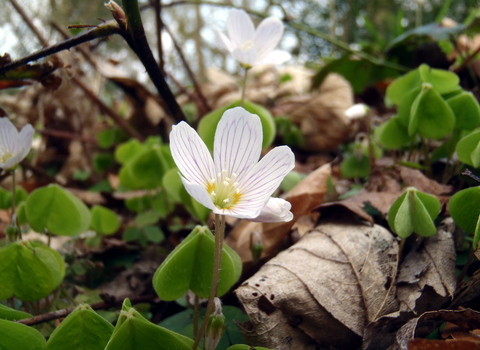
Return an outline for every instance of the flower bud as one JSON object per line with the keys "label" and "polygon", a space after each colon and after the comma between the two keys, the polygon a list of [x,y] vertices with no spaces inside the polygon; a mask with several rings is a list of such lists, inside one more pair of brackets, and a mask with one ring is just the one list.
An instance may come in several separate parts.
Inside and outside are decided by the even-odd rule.
{"label": "flower bud", "polygon": [[115,1],[111,0],[109,2],[104,4],[106,8],[110,10],[111,11],[114,18],[120,26],[120,27],[124,28],[126,24],[126,15],[124,11]]}
{"label": "flower bud", "polygon": [[364,117],[368,114],[369,110],[368,106],[364,104],[356,104],[351,107],[345,111],[344,115],[350,120],[360,119]]}
{"label": "flower bud", "polygon": [[215,350],[222,336],[224,328],[224,324],[225,318],[222,312],[221,302],[219,298],[215,298],[214,301],[215,308],[214,312],[210,315],[209,320],[205,334],[205,350]]}

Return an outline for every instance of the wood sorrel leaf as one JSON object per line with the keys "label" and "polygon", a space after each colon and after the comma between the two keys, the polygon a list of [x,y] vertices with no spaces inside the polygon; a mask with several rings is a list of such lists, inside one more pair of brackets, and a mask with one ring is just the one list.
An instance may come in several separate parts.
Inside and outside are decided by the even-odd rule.
{"label": "wood sorrel leaf", "polygon": [[91,228],[97,232],[104,235],[109,235],[113,234],[118,231],[120,225],[120,221],[116,213],[109,209],[100,205],[94,205],[91,209]]}
{"label": "wood sorrel leaf", "polygon": [[38,300],[48,295],[61,283],[65,271],[65,267],[60,255],[58,252],[54,253],[52,249],[42,245],[28,242],[15,242],[0,249],[0,260],[2,263],[0,266],[0,279],[2,282],[0,286],[0,300],[6,299],[15,296],[22,300],[31,301]]}
{"label": "wood sorrel leaf", "polygon": [[480,160],[479,150],[478,147],[480,143],[480,130],[472,133],[462,138],[458,143],[456,147],[457,157],[463,162],[469,165],[477,167]]}
{"label": "wood sorrel leaf", "polygon": [[119,173],[120,183],[124,186],[131,189],[154,189],[160,187],[162,183],[162,177],[169,168],[169,162],[164,158],[164,153],[159,146],[157,146],[142,152],[131,159],[122,167]]}
{"label": "wood sorrel leaf", "polygon": [[370,161],[368,156],[361,154],[360,159],[354,154],[344,160],[341,165],[341,176],[345,178],[362,178],[367,177],[370,173]]}
{"label": "wood sorrel leaf", "polygon": [[32,315],[28,313],[24,312],[14,309],[11,308],[2,304],[0,304],[0,319],[3,319],[12,321],[19,320],[27,318],[32,317]]}
{"label": "wood sorrel leaf", "polygon": [[474,240],[474,247],[476,250],[476,246],[480,237],[479,216],[480,218],[480,187],[472,187],[458,192],[452,196],[449,202],[449,207],[450,215],[458,226],[463,230],[470,233],[475,233]]}
{"label": "wood sorrel leaf", "polygon": [[455,122],[455,129],[462,129],[471,130],[477,127],[480,121],[480,108],[478,103],[476,99],[471,92],[463,92],[447,100],[448,104],[454,113],[456,121]]}
{"label": "wood sorrel leaf", "polygon": [[80,305],[69,315],[65,319],[54,331],[50,337],[47,346],[47,350],[61,350],[65,349],[74,350],[103,350],[107,344],[113,332],[114,328],[110,323],[100,316],[88,305]]}
{"label": "wood sorrel leaf", "polygon": [[[175,248],[157,270],[153,279],[153,285],[155,290],[161,299],[166,300],[173,300],[177,299],[187,292],[189,289],[202,298],[208,298],[210,291],[212,282],[214,258],[214,236],[207,227],[197,226],[182,243]],[[236,252],[225,244],[224,246],[220,276],[220,280],[218,286],[218,296],[221,296],[227,292],[240,277],[242,266],[240,258]]]}
{"label": "wood sorrel leaf", "polygon": [[408,132],[411,137],[417,132],[421,137],[432,139],[438,139],[443,137],[452,131],[455,123],[455,116],[449,106],[438,93],[434,90],[430,84],[424,83],[422,86],[422,90],[412,105],[411,116],[408,127]]}
{"label": "wood sorrel leaf", "polygon": [[118,163],[123,164],[127,163],[128,161],[132,159],[139,154],[146,150],[146,147],[137,140],[132,138],[132,139],[126,142],[119,145],[115,150],[115,159]]}
{"label": "wood sorrel leaf", "polygon": [[187,192],[182,182],[177,168],[173,168],[166,173],[163,178],[163,187],[165,188],[166,192],[176,203],[183,204],[189,213],[193,216],[201,221],[201,222],[206,223],[207,218],[211,210],[205,207],[192,198]]}
{"label": "wood sorrel leaf", "polygon": [[74,236],[86,231],[89,227],[91,218],[90,212],[83,202],[70,192],[63,190],[59,185],[51,185],[37,189],[29,195],[26,204],[26,215],[31,228],[36,231],[43,233],[45,229],[52,233],[57,235]]}
{"label": "wood sorrel leaf", "polygon": [[388,149],[399,149],[404,145],[412,142],[413,138],[408,135],[407,127],[401,124],[398,117],[394,117],[392,118],[375,129],[374,132],[375,137],[381,145]]}
{"label": "wood sorrel leaf", "polygon": [[441,205],[437,198],[427,194],[418,191],[414,188],[409,188],[406,192],[399,197],[392,205],[388,214],[388,222],[391,229],[401,237],[405,238],[409,236],[414,232],[422,236],[432,236],[437,232],[433,222],[440,212]]}
{"label": "wood sorrel leaf", "polygon": [[386,91],[386,97],[394,104],[400,105],[404,96],[414,89],[420,86],[421,83],[420,76],[418,69],[416,69],[398,78],[389,85]]}
{"label": "wood sorrel leaf", "polygon": [[418,87],[404,94],[404,96],[398,105],[397,114],[398,112],[398,120],[403,126],[408,127],[410,122],[412,106],[415,101],[422,90],[420,84]]}
{"label": "wood sorrel leaf", "polygon": [[[198,133],[205,143],[210,151],[213,151],[215,131],[216,132],[217,125],[225,111],[232,108],[240,106],[240,100],[238,100],[225,107],[223,107],[212,112],[202,118],[198,126]],[[248,101],[244,101],[244,109],[251,113],[259,116],[262,124],[263,132],[263,139],[262,148],[264,149],[271,145],[275,137],[276,131],[275,121],[269,111],[260,105]]]}
{"label": "wood sorrel leaf", "polygon": [[124,302],[121,313],[113,333],[105,349],[106,350],[144,350],[148,349],[165,350],[191,350],[194,341],[191,339],[151,323],[147,320],[137,311],[131,307],[130,301],[127,298]]}
{"label": "wood sorrel leaf", "polygon": [[420,78],[423,83],[427,83],[431,84],[434,89],[440,94],[444,94],[449,93],[458,89],[459,81],[458,75],[454,73],[447,70],[438,69],[430,68],[427,64],[422,64],[419,68]]}
{"label": "wood sorrel leaf", "polygon": [[44,350],[46,347],[46,341],[42,334],[35,329],[31,327],[18,323],[6,320],[0,319],[0,345],[2,350]]}

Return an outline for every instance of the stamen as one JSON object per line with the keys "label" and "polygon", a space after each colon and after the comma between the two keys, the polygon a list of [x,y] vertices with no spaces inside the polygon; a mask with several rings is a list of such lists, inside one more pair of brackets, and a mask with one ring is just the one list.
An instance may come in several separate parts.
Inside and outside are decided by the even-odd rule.
{"label": "stamen", "polygon": [[223,181],[223,184],[226,186],[230,185],[229,184],[229,182],[227,181]]}
{"label": "stamen", "polygon": [[215,197],[216,195],[216,194],[213,190],[210,194],[210,195]]}
{"label": "stamen", "polygon": [[228,197],[227,199],[224,199],[223,201],[224,203],[228,203],[229,201]]}

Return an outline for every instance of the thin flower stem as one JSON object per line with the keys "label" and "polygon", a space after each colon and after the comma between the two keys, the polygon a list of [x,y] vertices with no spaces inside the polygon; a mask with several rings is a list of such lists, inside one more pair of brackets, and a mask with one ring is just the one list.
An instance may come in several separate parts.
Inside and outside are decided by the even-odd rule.
{"label": "thin flower stem", "polygon": [[194,303],[194,324],[193,322],[194,331],[193,329],[194,334],[194,338],[196,338],[198,333],[198,329],[199,313],[199,296],[195,294]]}
{"label": "thin flower stem", "polygon": [[372,120],[371,115],[370,111],[369,111],[366,116],[367,132],[367,137],[369,153],[370,167],[373,168],[375,164],[375,156],[372,139],[371,134],[371,122],[372,124],[371,118]]}
{"label": "thin flower stem", "polygon": [[248,68],[245,68],[244,78],[243,82],[241,98],[240,105],[242,108],[244,105],[245,94],[246,88],[247,76],[248,72]]}
{"label": "thin flower stem", "polygon": [[432,172],[430,158],[428,150],[427,140],[421,138],[421,146],[424,156],[424,165],[426,174],[428,177],[432,177]]}
{"label": "thin flower stem", "polygon": [[212,286],[206,311],[204,319],[198,332],[192,349],[195,350],[198,346],[204,333],[208,323],[209,317],[212,313],[214,308],[214,299],[217,294],[218,282],[219,283],[221,262],[223,250],[223,244],[225,225],[225,221],[224,217],[221,221],[219,214],[215,214],[215,245],[214,264],[214,268],[212,282]]}
{"label": "thin flower stem", "polygon": [[12,220],[11,225],[12,224],[18,229],[17,234],[19,240],[22,240],[22,234],[19,226],[17,223],[17,219],[15,214],[16,212],[16,182],[15,169],[13,169],[12,172]]}
{"label": "thin flower stem", "polygon": [[14,298],[12,297],[8,299],[10,303],[11,308],[14,309],[15,309],[15,307]]}

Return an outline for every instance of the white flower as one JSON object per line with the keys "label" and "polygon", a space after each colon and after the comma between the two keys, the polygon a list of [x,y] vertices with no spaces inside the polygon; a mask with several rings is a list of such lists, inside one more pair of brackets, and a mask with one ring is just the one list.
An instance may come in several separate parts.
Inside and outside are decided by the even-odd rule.
{"label": "white flower", "polygon": [[270,17],[263,20],[256,30],[252,21],[245,11],[241,10],[233,9],[229,11],[227,22],[227,27],[228,37],[216,29],[216,33],[227,49],[241,64],[247,67],[264,64],[280,64],[289,60],[291,56],[286,51],[280,50],[274,50],[278,44],[283,34],[284,27],[282,22],[277,17]]}
{"label": "white flower", "polygon": [[344,115],[350,120],[352,120],[359,119],[364,117],[368,114],[369,110],[368,106],[364,104],[356,104],[351,107],[345,111]]}
{"label": "white flower", "polygon": [[293,215],[290,210],[291,208],[291,203],[280,198],[270,198],[266,205],[262,210],[259,216],[250,220],[256,222],[288,222],[293,219]]}
{"label": "white flower", "polygon": [[34,130],[30,124],[25,125],[19,133],[16,128],[7,117],[2,117],[0,120],[0,169],[7,170],[15,166],[25,158],[29,152],[32,145]]}
{"label": "white flower", "polygon": [[[280,146],[275,148],[259,161],[261,155],[263,134],[260,118],[256,115],[250,113],[240,107],[236,107],[225,112],[218,124],[215,135],[214,144],[214,160],[205,144],[193,128],[186,123],[182,122],[174,126],[170,135],[170,145],[173,158],[181,174],[182,181],[188,193],[197,201],[217,214],[249,219],[257,218],[269,201],[270,197],[286,175],[294,168],[294,155],[288,146]],[[276,209],[268,208],[268,213],[274,213]],[[281,211],[282,217],[286,218],[285,212]],[[284,221],[276,219],[271,221]]]}

